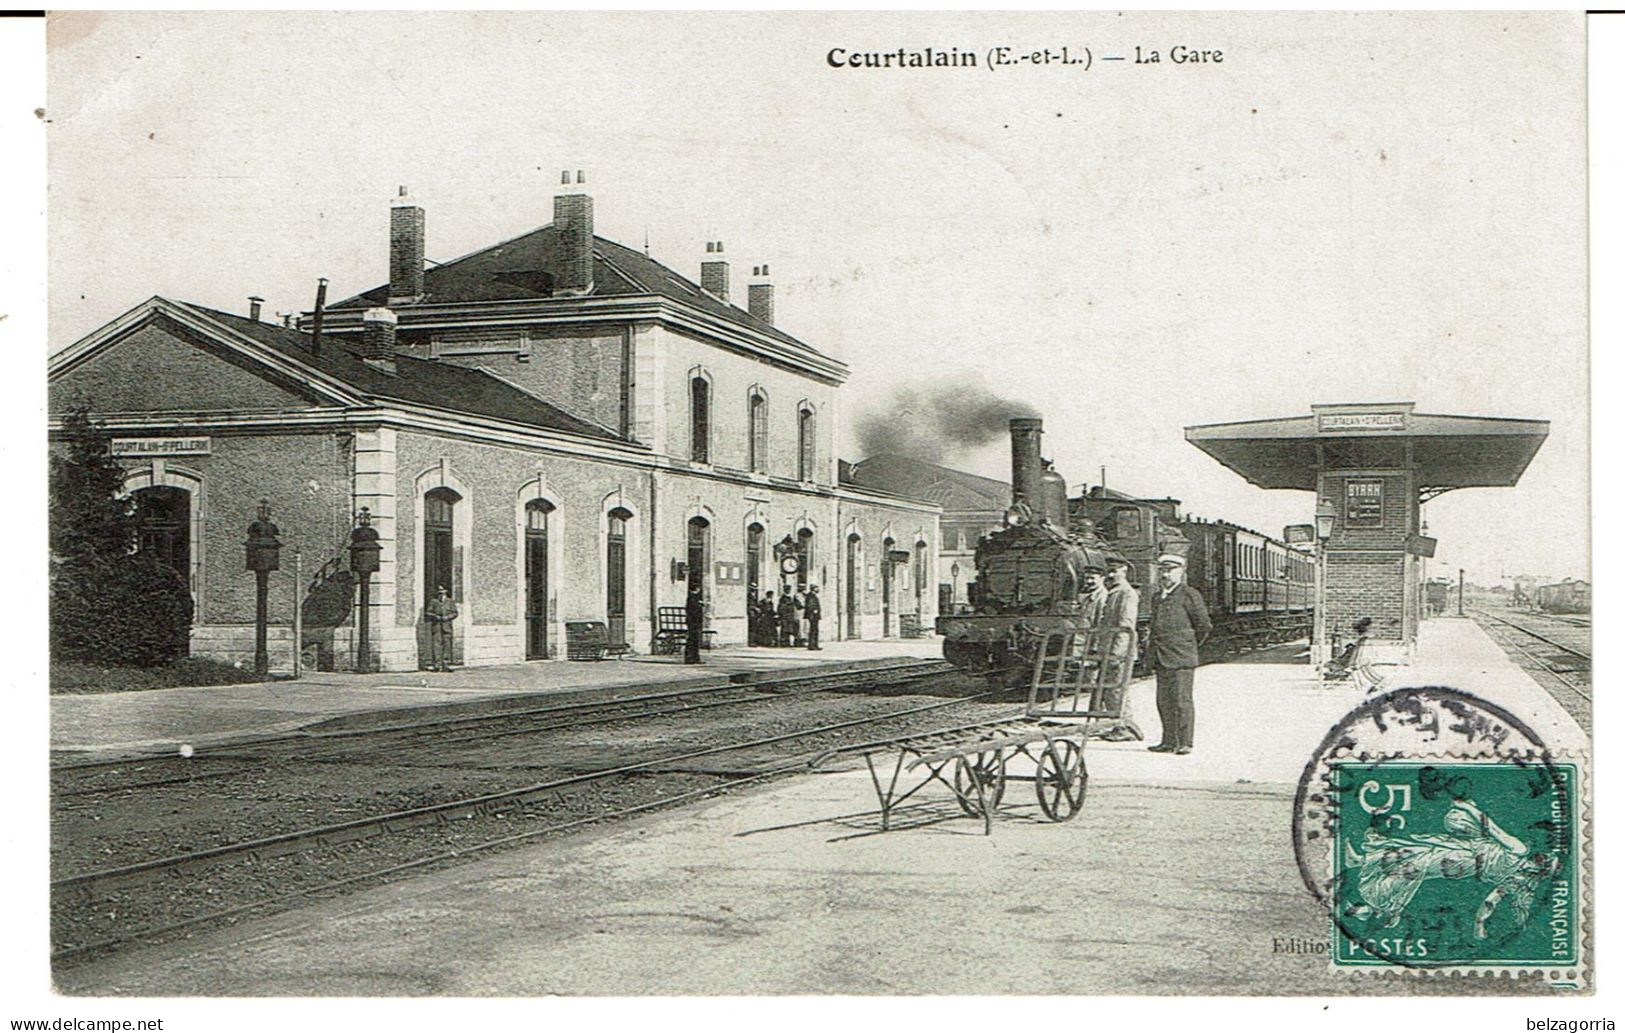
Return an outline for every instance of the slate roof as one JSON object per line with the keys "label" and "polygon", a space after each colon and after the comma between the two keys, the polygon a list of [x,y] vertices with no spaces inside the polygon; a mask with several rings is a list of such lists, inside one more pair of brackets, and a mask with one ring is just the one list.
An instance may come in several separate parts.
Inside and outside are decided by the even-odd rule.
{"label": "slate roof", "polygon": [[395,376],[368,366],[347,342],[335,337],[324,337],[319,354],[312,351],[310,334],[193,304],[185,304],[186,308],[247,336],[289,358],[335,378],[371,399],[402,401],[606,440],[625,440],[614,431],[570,413],[481,370],[401,355],[397,357]]}
{"label": "slate roof", "polygon": [[[552,298],[548,270],[560,268],[563,258],[558,233],[551,224],[424,271],[424,294],[418,303],[442,305],[477,302],[534,300]],[[594,236],[593,298],[657,294],[768,336],[786,346],[811,355],[822,355],[817,350],[735,305],[721,301],[676,271],[632,248]],[[345,311],[388,304],[388,283],[330,306],[330,310]],[[399,305],[396,309],[409,312],[411,305]]]}
{"label": "slate roof", "polygon": [[1009,483],[960,471],[899,454],[879,454],[851,464],[848,480],[853,484],[935,503],[947,510],[985,510],[1002,512],[1010,503],[1011,487]]}

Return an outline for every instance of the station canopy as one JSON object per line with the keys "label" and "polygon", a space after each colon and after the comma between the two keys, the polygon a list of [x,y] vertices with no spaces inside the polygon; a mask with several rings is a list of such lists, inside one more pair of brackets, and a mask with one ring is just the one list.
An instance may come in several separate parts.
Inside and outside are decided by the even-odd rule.
{"label": "station canopy", "polygon": [[1186,440],[1261,488],[1315,490],[1320,469],[1399,468],[1416,465],[1424,499],[1455,488],[1514,486],[1548,435],[1548,421],[1416,413],[1413,403],[1314,405],[1306,416],[1185,427]]}

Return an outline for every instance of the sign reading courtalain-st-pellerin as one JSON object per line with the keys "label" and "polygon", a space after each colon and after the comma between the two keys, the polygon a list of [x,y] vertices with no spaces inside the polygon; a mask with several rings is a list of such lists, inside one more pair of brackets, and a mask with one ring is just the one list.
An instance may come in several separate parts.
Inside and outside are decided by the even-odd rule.
{"label": "sign reading courtalain-st-pellerin", "polygon": [[113,456],[158,456],[181,455],[207,455],[210,451],[210,437],[194,437],[113,438],[111,449]]}

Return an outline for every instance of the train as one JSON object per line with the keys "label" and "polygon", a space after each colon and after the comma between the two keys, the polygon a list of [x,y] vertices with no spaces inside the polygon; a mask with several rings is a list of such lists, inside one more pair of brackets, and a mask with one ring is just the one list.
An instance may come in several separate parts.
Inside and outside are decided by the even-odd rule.
{"label": "train", "polygon": [[[975,552],[976,575],[969,612],[939,617],[935,628],[944,641],[944,658],[968,673],[1011,685],[1026,679],[1047,634],[1061,628],[1076,628],[1080,606],[1077,596],[1082,570],[1119,557],[1130,565],[1130,581],[1144,594],[1156,583],[1156,557],[1171,552],[1186,558],[1187,582],[1204,596],[1215,628],[1203,649],[1204,660],[1307,636],[1313,622],[1315,569],[1312,554],[1234,523],[1182,517],[1177,499],[1141,499],[1099,488],[1069,499],[1064,478],[1041,456],[1042,420],[1034,418],[1011,419],[1012,499],[1001,528],[982,537]],[[1149,622],[1149,605],[1142,605],[1139,632],[1143,642]]]}
{"label": "train", "polygon": [[1530,599],[1536,608],[1550,613],[1567,614],[1589,614],[1591,610],[1591,594],[1589,582],[1571,579],[1567,579],[1563,582],[1539,586],[1533,589]]}

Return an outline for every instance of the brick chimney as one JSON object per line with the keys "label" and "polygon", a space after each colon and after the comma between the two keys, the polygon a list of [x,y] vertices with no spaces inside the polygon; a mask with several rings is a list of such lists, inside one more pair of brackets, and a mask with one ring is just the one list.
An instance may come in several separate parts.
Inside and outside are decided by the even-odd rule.
{"label": "brick chimney", "polygon": [[425,211],[409,198],[406,186],[401,186],[397,197],[392,201],[390,219],[389,304],[410,303],[420,300],[424,291],[425,223]]}
{"label": "brick chimney", "polygon": [[751,316],[768,324],[773,324],[774,314],[773,287],[767,279],[769,275],[769,266],[765,265],[753,267],[753,281],[748,288],[748,310]]}
{"label": "brick chimney", "polygon": [[396,345],[397,315],[388,308],[377,307],[366,310],[363,317],[362,356],[365,363],[373,368],[392,375],[396,373]]}
{"label": "brick chimney", "polygon": [[564,170],[554,204],[553,223],[559,239],[560,251],[554,285],[556,294],[589,294],[593,287],[594,220],[592,198],[586,193],[584,172],[577,170],[574,175]]}
{"label": "brick chimney", "polygon": [[723,256],[723,244],[720,240],[706,243],[706,260],[701,263],[701,288],[725,302],[729,301],[729,264]]}

